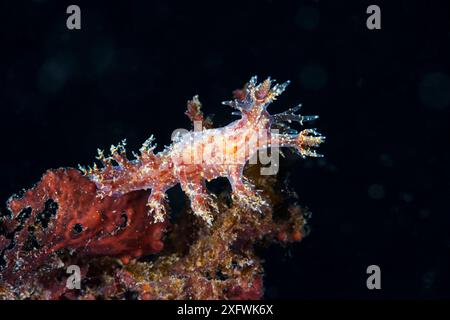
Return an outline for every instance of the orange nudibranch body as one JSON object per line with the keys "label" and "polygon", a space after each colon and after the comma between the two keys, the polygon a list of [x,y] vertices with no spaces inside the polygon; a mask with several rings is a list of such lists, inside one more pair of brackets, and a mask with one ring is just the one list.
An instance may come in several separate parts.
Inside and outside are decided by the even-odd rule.
{"label": "orange nudibranch body", "polygon": [[[292,129],[287,125],[293,122],[303,123],[317,119],[319,116],[303,116],[296,113],[301,106],[294,107],[280,114],[270,115],[266,107],[283,92],[289,83],[276,84],[269,78],[257,85],[256,77],[252,77],[243,89],[234,91],[235,100],[222,102],[236,109],[239,119],[222,128],[212,128],[210,119],[204,119],[200,103],[197,96],[188,102],[187,115],[194,124],[195,130],[178,134],[172,144],[159,153],[154,153],[153,136],[144,143],[139,154],[135,154],[135,160],[127,160],[124,141],[117,146],[111,146],[111,156],[105,157],[103,151],[98,150],[98,158],[104,167],[80,168],[97,186],[99,196],[110,195],[121,195],[135,190],[152,189],[148,201],[149,211],[155,222],[163,221],[166,214],[166,191],[178,183],[190,200],[193,213],[200,217],[210,225],[213,220],[212,211],[218,211],[213,195],[208,192],[205,186],[205,182],[221,177],[227,177],[232,187],[232,199],[253,210],[258,211],[267,204],[251,183],[247,181],[243,175],[244,166],[260,152],[266,152],[271,149],[271,162],[279,147],[288,147],[293,149],[303,157],[309,156],[316,157],[322,156],[313,149],[326,139],[313,129],[305,129],[299,132]],[[278,162],[270,164],[274,170],[266,170],[263,174],[273,174],[277,172]]]}

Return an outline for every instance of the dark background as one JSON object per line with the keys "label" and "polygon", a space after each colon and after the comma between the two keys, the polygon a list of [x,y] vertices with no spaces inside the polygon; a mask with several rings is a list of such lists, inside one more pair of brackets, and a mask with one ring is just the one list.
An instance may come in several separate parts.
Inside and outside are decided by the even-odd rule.
{"label": "dark background", "polygon": [[[300,202],[312,210],[311,234],[300,244],[284,248],[274,245],[266,251],[266,298],[450,298],[450,213],[447,203],[450,196],[449,180],[450,38],[450,8],[448,1],[295,1],[289,2],[260,0],[246,2],[210,1],[206,4],[160,1],[12,1],[0,1],[0,133],[1,147],[0,200],[3,204],[10,195],[37,182],[45,169],[93,163],[96,147],[104,148],[127,137],[130,151],[136,150],[150,134],[154,134],[160,147],[169,143],[172,130],[190,127],[184,113],[186,100],[199,93],[206,113],[215,113],[215,126],[225,125],[234,119],[229,108],[220,105],[220,101],[229,100],[231,91],[255,75],[293,81],[287,91],[269,110],[277,113],[300,102],[305,114],[319,114],[321,118],[314,124],[328,139],[320,149],[325,159],[302,160],[296,157],[291,171],[291,183],[300,196]],[[372,264],[380,265],[382,273],[382,291],[369,291],[366,287],[366,267]],[[82,15],[82,30],[70,32],[66,27],[66,9],[69,4],[79,4]],[[374,3],[381,7],[382,29],[371,31],[366,28],[366,7]]]}

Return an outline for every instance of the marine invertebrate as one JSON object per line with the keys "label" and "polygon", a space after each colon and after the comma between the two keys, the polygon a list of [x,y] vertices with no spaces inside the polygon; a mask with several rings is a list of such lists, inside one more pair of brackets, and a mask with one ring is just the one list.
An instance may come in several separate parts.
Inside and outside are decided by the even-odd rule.
{"label": "marine invertebrate", "polygon": [[[37,298],[41,299],[74,298],[127,298],[122,294],[131,290],[141,299],[182,298],[259,298],[263,295],[261,262],[253,251],[254,244],[265,239],[282,242],[299,241],[304,237],[305,211],[297,205],[291,205],[282,219],[274,218],[274,207],[282,205],[285,197],[274,175],[260,175],[260,166],[254,165],[258,170],[244,175],[244,167],[259,151],[277,147],[291,147],[302,156],[321,156],[311,149],[325,140],[314,129],[306,129],[298,133],[287,126],[292,120],[302,124],[318,117],[298,115],[299,106],[274,116],[268,113],[267,106],[284,91],[288,83],[273,86],[270,78],[258,85],[254,76],[243,89],[234,91],[235,100],[223,103],[237,109],[240,119],[222,128],[211,129],[211,120],[204,116],[197,96],[188,102],[187,115],[198,129],[178,135],[173,144],[160,152],[154,153],[153,137],[147,140],[133,160],[127,160],[124,142],[111,147],[111,155],[107,157],[100,150],[98,158],[104,166],[78,170],[65,168],[47,171],[36,186],[8,200],[8,214],[0,218],[0,298]],[[173,225],[166,218],[166,190],[179,183],[191,203],[186,210],[195,215],[184,215]],[[64,286],[64,265],[79,264],[84,277],[97,280],[75,294]],[[205,182],[218,177],[227,177],[231,184],[231,193],[221,192],[218,197],[206,189]],[[151,263],[133,260],[163,251],[164,243],[168,244],[164,254]],[[196,216],[207,223],[202,224],[194,223]],[[111,281],[104,281],[105,272]],[[96,261],[93,256],[105,257]],[[118,257],[122,263],[110,259]]]}
{"label": "marine invertebrate", "polygon": [[[252,77],[243,90],[235,90],[235,100],[222,103],[236,109],[241,119],[221,128],[193,130],[179,135],[172,145],[158,153],[154,154],[153,136],[144,142],[139,155],[135,154],[136,159],[129,161],[126,156],[125,141],[110,148],[111,156],[105,157],[103,150],[98,150],[98,158],[104,165],[100,169],[95,163],[92,169],[79,168],[97,185],[99,197],[123,195],[131,191],[152,189],[148,200],[149,210],[155,222],[163,222],[166,214],[165,197],[166,190],[179,183],[182,189],[189,198],[194,214],[200,217],[210,225],[213,218],[212,211],[217,211],[217,206],[205,187],[205,182],[221,177],[227,177],[233,189],[233,199],[254,210],[260,210],[265,203],[253,186],[243,178],[243,167],[258,151],[280,146],[293,148],[302,156],[320,157],[312,148],[323,142],[325,138],[313,129],[305,129],[299,133],[287,126],[286,122],[296,121],[300,123],[317,119],[317,116],[303,116],[296,113],[300,108],[299,106],[280,114],[270,115],[266,107],[285,90],[289,82],[272,85],[273,81],[269,78],[257,85],[256,77]],[[197,96],[189,102],[187,114],[193,122],[203,122],[203,116],[200,110],[200,104]],[[281,127],[286,133],[273,133],[274,126]]]}

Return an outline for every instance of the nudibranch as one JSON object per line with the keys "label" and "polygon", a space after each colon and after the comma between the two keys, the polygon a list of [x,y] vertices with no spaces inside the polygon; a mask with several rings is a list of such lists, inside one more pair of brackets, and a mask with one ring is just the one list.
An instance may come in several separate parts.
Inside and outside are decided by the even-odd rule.
{"label": "nudibranch", "polygon": [[177,134],[172,144],[156,154],[153,135],[144,142],[138,154],[134,153],[135,160],[129,160],[126,155],[125,140],[110,149],[110,155],[106,157],[103,151],[99,149],[97,159],[101,161],[102,167],[95,166],[79,169],[96,184],[99,197],[108,196],[119,196],[137,190],[152,190],[148,200],[149,212],[155,222],[163,222],[166,216],[167,190],[178,184],[189,198],[193,213],[201,218],[210,226],[213,220],[213,212],[218,210],[214,197],[206,188],[205,182],[220,177],[226,177],[232,186],[232,199],[253,210],[258,211],[267,203],[251,183],[242,175],[245,164],[261,151],[269,149],[273,152],[279,147],[288,147],[293,149],[301,156],[321,157],[313,148],[324,142],[325,138],[314,129],[307,129],[297,132],[289,127],[290,122],[298,122],[301,126],[305,122],[315,120],[319,116],[303,116],[298,113],[300,105],[279,114],[270,115],[266,108],[288,87],[289,81],[279,84],[269,78],[258,84],[256,77],[252,77],[242,90],[234,90],[234,100],[221,103],[235,109],[240,118],[226,126],[212,129],[210,119],[203,116],[198,96],[188,101],[186,114],[194,124],[194,130]]}

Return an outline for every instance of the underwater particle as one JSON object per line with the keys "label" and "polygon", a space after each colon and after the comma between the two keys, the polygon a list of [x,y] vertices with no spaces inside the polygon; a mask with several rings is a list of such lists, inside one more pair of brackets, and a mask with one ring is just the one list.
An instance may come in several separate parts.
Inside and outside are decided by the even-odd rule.
{"label": "underwater particle", "polygon": [[409,203],[413,201],[414,199],[413,195],[409,193],[405,192],[403,192],[400,194],[400,198],[405,202]]}
{"label": "underwater particle", "polygon": [[70,75],[72,71],[72,68],[70,59],[66,57],[57,57],[55,58],[51,58],[44,62],[39,71],[38,80],[37,80],[39,89],[45,93],[50,93],[52,94],[57,92],[63,88]]}
{"label": "underwater particle", "polygon": [[371,198],[377,200],[383,199],[385,196],[385,191],[383,186],[379,184],[372,184],[368,189],[368,193]]}
{"label": "underwater particle", "polygon": [[420,208],[419,214],[420,218],[425,219],[429,217],[431,213],[429,209],[427,208],[422,208],[421,210]]}
{"label": "underwater particle", "polygon": [[384,166],[389,167],[393,167],[394,163],[393,159],[392,158],[389,154],[381,154],[379,158],[380,161]]}
{"label": "underwater particle", "polygon": [[419,96],[423,104],[428,107],[436,109],[443,109],[449,106],[450,102],[450,77],[446,74],[442,72],[433,72],[425,75],[422,79],[419,84]]}
{"label": "underwater particle", "polygon": [[113,63],[116,57],[116,52],[111,40],[104,40],[96,44],[92,49],[90,55],[91,63],[95,72],[101,74],[107,71],[108,69]]}
{"label": "underwater particle", "polygon": [[310,31],[315,29],[317,28],[319,24],[320,16],[318,9],[312,6],[307,5],[303,5],[299,7],[295,20],[296,24],[302,29]]}
{"label": "underwater particle", "polygon": [[322,66],[318,64],[308,64],[303,67],[300,73],[299,77],[302,85],[305,89],[313,91],[318,91],[324,87],[328,79],[328,75],[326,70]]}
{"label": "underwater particle", "polygon": [[428,271],[423,275],[423,287],[428,290],[432,288],[436,280],[436,273],[432,270]]}

